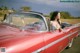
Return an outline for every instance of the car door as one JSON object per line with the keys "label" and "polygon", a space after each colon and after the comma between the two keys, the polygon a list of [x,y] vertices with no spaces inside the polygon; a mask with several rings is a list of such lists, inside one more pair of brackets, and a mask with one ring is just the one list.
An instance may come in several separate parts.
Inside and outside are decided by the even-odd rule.
{"label": "car door", "polygon": [[46,53],[59,53],[60,52],[68,45],[69,41],[68,36],[67,38],[68,33],[68,29],[66,32],[65,29],[62,29],[64,30],[60,32],[59,30],[51,31],[48,33],[46,34],[48,35],[44,35],[45,46],[43,47],[46,49]]}

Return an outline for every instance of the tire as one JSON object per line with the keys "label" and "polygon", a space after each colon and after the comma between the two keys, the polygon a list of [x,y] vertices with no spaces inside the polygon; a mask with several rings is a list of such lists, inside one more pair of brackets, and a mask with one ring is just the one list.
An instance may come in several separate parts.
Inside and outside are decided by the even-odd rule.
{"label": "tire", "polygon": [[67,49],[71,48],[73,43],[73,37],[66,48]]}

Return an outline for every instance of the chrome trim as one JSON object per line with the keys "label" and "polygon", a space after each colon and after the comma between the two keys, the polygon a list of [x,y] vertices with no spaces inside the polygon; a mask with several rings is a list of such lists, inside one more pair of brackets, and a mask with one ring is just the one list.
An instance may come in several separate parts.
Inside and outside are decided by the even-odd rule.
{"label": "chrome trim", "polygon": [[[18,13],[28,13],[35,14],[40,16],[44,19],[46,30],[42,32],[47,32],[49,30],[48,27],[47,21],[45,17],[41,14],[34,12],[15,12]],[[12,13],[10,14],[14,14],[16,13]],[[9,20],[10,22],[10,19]]]}
{"label": "chrome trim", "polygon": [[47,28],[45,32],[49,31],[47,22],[46,18],[42,15],[38,13],[32,12],[27,12],[25,13],[30,13],[39,15],[43,18],[46,25],[46,29]]}
{"label": "chrome trim", "polygon": [[79,31],[75,31],[75,32],[67,35],[51,43],[37,50],[32,52],[33,53],[38,53],[54,45],[68,37],[77,32]]}

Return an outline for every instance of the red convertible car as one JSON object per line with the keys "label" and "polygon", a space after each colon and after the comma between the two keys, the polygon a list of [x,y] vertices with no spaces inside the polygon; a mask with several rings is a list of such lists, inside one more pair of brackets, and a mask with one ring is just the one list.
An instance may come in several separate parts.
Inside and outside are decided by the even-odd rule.
{"label": "red convertible car", "polygon": [[71,25],[69,26],[65,26],[62,31],[58,30],[53,30],[51,27],[53,26],[49,23],[51,22],[42,15],[42,14],[35,12],[28,12],[24,13],[26,12],[23,12],[19,13],[12,13],[6,16],[5,15],[5,20],[1,23],[0,24],[0,53],[61,53],[61,51],[65,49],[67,46],[68,48],[72,46],[73,39],[79,35],[80,29],[80,24]]}

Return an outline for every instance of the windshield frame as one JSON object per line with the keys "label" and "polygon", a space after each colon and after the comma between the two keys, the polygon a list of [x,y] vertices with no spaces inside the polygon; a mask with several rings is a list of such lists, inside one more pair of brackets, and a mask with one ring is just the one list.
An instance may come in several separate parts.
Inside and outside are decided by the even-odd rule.
{"label": "windshield frame", "polygon": [[[38,13],[28,12],[24,13],[21,14],[26,14],[28,14],[26,13],[33,14],[40,16],[43,20],[46,28],[45,27],[46,30],[44,31],[48,31],[48,27],[46,19],[44,16]],[[7,20],[3,22],[11,24],[10,22],[12,21],[10,21],[11,19],[9,16],[12,14],[19,14],[17,13],[11,13],[11,14],[7,16],[8,22]]]}

